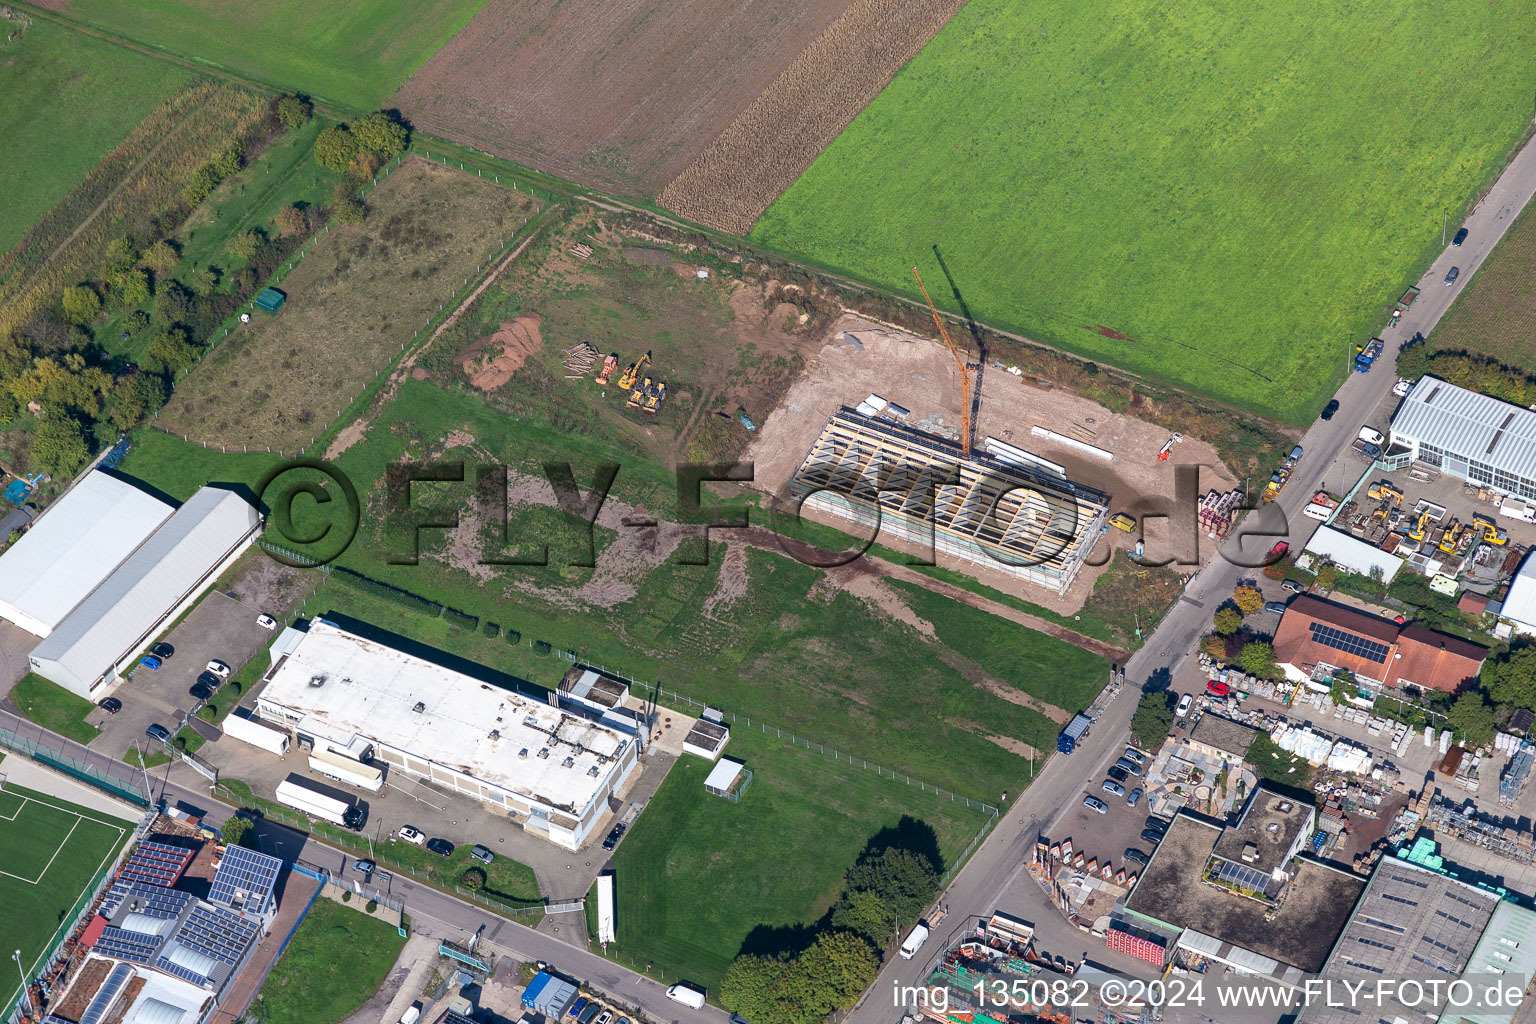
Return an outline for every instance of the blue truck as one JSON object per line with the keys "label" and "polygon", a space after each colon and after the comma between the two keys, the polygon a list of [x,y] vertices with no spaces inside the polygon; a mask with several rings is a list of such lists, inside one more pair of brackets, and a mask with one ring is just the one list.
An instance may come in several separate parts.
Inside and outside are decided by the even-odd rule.
{"label": "blue truck", "polygon": [[1375,360],[1381,353],[1384,347],[1384,341],[1379,338],[1372,338],[1367,344],[1356,347],[1358,353],[1355,360],[1355,371],[1361,373],[1369,372]]}
{"label": "blue truck", "polygon": [[1058,751],[1065,754],[1070,754],[1081,739],[1086,736],[1093,721],[1088,715],[1078,713],[1058,736]]}

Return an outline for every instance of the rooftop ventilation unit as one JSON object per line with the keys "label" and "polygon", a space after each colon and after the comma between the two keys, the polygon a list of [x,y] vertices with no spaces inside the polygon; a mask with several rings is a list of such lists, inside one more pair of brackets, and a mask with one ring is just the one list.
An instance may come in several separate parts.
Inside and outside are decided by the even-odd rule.
{"label": "rooftop ventilation unit", "polygon": [[417,702],[412,709],[414,713],[424,713],[426,707],[424,702]]}
{"label": "rooftop ventilation unit", "polygon": [[537,756],[542,759],[546,759],[550,756],[550,751],[548,747],[542,747]]}
{"label": "rooftop ventilation unit", "polygon": [[539,728],[539,720],[534,716],[531,715],[526,717],[523,721],[524,726],[530,728],[535,729]]}
{"label": "rooftop ventilation unit", "polygon": [[569,757],[568,755],[562,763],[563,768],[570,768],[574,767],[575,763],[574,757]]}
{"label": "rooftop ventilation unit", "polygon": [[498,729],[492,729],[489,734],[489,739],[496,740],[500,738],[500,733]]}
{"label": "rooftop ventilation unit", "polygon": [[526,759],[529,755],[529,749],[525,747],[521,749],[518,756],[521,758]]}
{"label": "rooftop ventilation unit", "polygon": [[315,688],[322,687],[328,681],[328,677],[322,673],[311,677],[309,681],[309,686]]}
{"label": "rooftop ventilation unit", "polygon": [[587,775],[595,778],[599,776],[600,772],[599,768],[595,765],[588,769]]}

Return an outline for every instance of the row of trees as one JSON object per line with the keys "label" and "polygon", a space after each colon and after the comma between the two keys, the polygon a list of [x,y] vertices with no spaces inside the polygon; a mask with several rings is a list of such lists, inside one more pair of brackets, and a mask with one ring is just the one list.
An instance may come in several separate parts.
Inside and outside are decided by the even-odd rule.
{"label": "row of trees", "polygon": [[877,976],[881,951],[903,927],[912,927],[937,890],[940,874],[932,855],[893,846],[867,852],[847,873],[843,892],[807,945],[795,951],[740,954],[722,979],[722,1005],[757,1024],[817,1024],[834,1012],[850,1007]]}
{"label": "row of trees", "polygon": [[1236,665],[1248,674],[1264,678],[1272,678],[1277,670],[1273,646],[1269,642],[1255,638],[1244,630],[1246,617],[1262,610],[1265,603],[1262,593],[1255,586],[1244,584],[1236,587],[1231,600],[1223,604],[1213,615],[1212,624],[1214,632],[1205,638],[1201,647],[1208,655]]}

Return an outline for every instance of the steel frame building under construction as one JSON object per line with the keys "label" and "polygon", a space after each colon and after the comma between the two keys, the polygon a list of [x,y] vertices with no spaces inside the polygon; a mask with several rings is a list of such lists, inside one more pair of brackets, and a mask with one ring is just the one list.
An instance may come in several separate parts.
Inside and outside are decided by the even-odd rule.
{"label": "steel frame building under construction", "polygon": [[845,407],[833,415],[788,483],[790,495],[806,506],[921,545],[933,544],[936,550],[1062,593],[1069,588],[1106,523],[1108,496],[1059,476],[974,451],[967,459],[953,442]]}

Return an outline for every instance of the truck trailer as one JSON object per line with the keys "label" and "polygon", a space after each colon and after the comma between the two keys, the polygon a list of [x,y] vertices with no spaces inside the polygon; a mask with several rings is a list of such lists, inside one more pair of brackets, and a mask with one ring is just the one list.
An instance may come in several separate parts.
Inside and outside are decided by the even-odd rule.
{"label": "truck trailer", "polygon": [[295,774],[291,774],[277,785],[275,794],[278,802],[302,812],[311,817],[331,822],[354,831],[361,831],[367,815],[353,801],[343,798],[338,794],[333,795],[328,789]]}
{"label": "truck trailer", "polygon": [[222,723],[222,729],[225,735],[259,747],[281,757],[286,753],[290,744],[289,734],[283,730],[254,718],[243,718],[236,714],[232,714]]}
{"label": "truck trailer", "polygon": [[1080,713],[1076,715],[1058,737],[1058,751],[1069,755],[1089,730],[1093,720],[1088,716]]}

